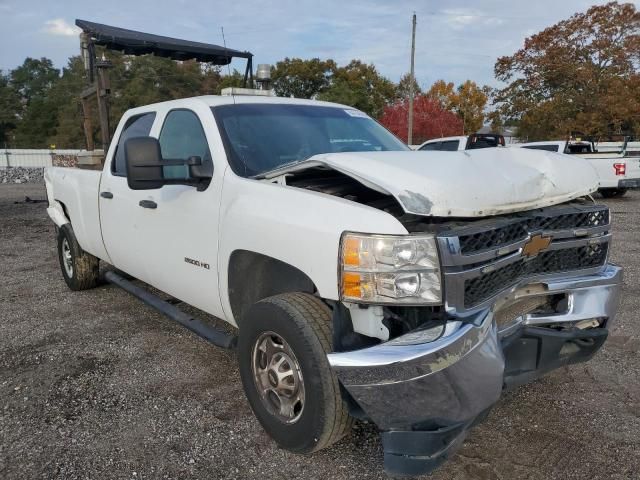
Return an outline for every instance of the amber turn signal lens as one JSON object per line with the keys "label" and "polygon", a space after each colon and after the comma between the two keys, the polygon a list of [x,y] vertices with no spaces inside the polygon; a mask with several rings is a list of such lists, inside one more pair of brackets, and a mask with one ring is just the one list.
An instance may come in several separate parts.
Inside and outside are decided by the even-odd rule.
{"label": "amber turn signal lens", "polygon": [[360,262],[360,239],[347,237],[344,242],[343,247],[343,261],[344,265],[355,266],[359,266]]}
{"label": "amber turn signal lens", "polygon": [[361,280],[361,276],[359,273],[347,272],[343,272],[342,283],[343,295],[347,297],[358,298],[362,298]]}

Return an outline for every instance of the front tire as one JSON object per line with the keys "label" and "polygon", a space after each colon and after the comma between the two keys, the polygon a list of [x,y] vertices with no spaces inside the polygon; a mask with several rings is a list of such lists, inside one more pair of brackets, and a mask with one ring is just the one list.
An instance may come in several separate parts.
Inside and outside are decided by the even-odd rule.
{"label": "front tire", "polygon": [[89,289],[97,286],[99,279],[99,259],[82,250],[78,243],[71,227],[68,223],[59,228],[57,237],[58,253],[59,260],[64,280],[70,289],[76,291]]}
{"label": "front tire", "polygon": [[237,353],[242,381],[247,398],[256,416],[269,435],[283,448],[296,453],[309,453],[325,448],[341,439],[350,429],[352,421],[341,395],[338,380],[330,367],[326,356],[331,350],[332,331],[330,309],[316,296],[303,293],[286,293],[262,300],[253,305],[244,316],[240,329]]}

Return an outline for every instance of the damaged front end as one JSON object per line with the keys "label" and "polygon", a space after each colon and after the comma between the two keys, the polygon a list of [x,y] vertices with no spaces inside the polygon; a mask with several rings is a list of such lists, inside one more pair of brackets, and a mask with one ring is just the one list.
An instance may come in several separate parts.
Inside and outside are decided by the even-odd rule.
{"label": "damaged front end", "polygon": [[[539,284],[546,292],[539,297],[547,297],[552,301],[524,313],[513,310],[511,317],[487,307],[469,316],[450,316],[444,333],[435,340],[423,343],[413,343],[420,340],[414,331],[386,342],[355,350],[329,354],[329,361],[354,403],[355,414],[374,422],[381,429],[385,469],[391,474],[418,475],[430,472],[451,456],[461,444],[470,428],[480,422],[505,389],[528,382],[558,367],[589,360],[603,344],[614,319],[622,277],[621,267],[607,265],[602,271],[570,279],[547,280]],[[567,303],[554,303],[557,297],[566,297]]]}
{"label": "damaged front end", "polygon": [[608,262],[611,237],[609,209],[595,204],[587,195],[597,189],[598,179],[593,169],[580,160],[513,149],[487,149],[483,151],[451,153],[445,157],[409,152],[374,152],[317,156],[309,160],[265,175],[265,180],[331,195],[379,209],[399,220],[409,234],[392,236],[345,232],[342,237],[339,278],[341,297],[334,305],[334,352],[328,355],[354,415],[374,422],[381,429],[385,468],[390,474],[417,475],[430,472],[456,451],[470,427],[481,421],[506,388],[528,382],[559,366],[589,360],[603,344],[616,314],[623,269]]}
{"label": "damaged front end", "polygon": [[[504,389],[528,382],[558,367],[590,359],[604,342],[615,316],[622,279],[622,269],[608,262],[610,237],[609,209],[584,201],[480,220],[450,220],[426,224],[410,220],[411,227],[418,230],[431,229],[437,244],[442,300],[440,305],[384,305],[345,302],[337,303],[334,312],[335,352],[329,355],[329,360],[350,398],[355,413],[372,421],[381,429],[386,469],[392,474],[415,475],[430,472],[449,457],[462,442],[468,429],[480,421],[498,399]],[[371,324],[382,324],[387,330],[373,339],[375,332],[363,334],[364,318]]]}

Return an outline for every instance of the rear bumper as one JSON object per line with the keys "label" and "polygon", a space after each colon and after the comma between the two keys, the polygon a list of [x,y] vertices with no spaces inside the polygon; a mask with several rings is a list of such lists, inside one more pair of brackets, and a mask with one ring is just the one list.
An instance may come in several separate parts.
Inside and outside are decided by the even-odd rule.
{"label": "rear bumper", "polygon": [[[480,312],[469,322],[450,322],[452,330],[434,342],[403,346],[383,344],[357,351],[328,354],[329,361],[343,385],[365,413],[381,429],[386,470],[392,474],[416,475],[430,472],[448,458],[462,442],[469,428],[481,420],[500,396],[503,388],[527,382],[559,366],[588,360],[603,344],[615,315],[622,278],[622,268],[609,264],[598,274],[545,282],[549,294],[566,293],[569,299],[567,311],[545,316],[525,316],[518,329],[501,339],[490,309]],[[573,328],[560,331],[547,327],[551,325],[566,325],[588,319],[604,319],[602,328],[583,330]]]}
{"label": "rear bumper", "polygon": [[640,179],[623,179],[618,181],[618,188],[621,189],[640,188]]}

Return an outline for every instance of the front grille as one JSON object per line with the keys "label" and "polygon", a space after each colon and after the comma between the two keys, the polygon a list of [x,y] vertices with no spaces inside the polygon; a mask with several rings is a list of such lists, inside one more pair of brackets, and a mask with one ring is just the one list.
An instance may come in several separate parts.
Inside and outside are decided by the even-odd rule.
{"label": "front grille", "polygon": [[541,231],[556,231],[597,227],[609,224],[609,210],[604,206],[585,210],[576,209],[568,213],[559,213],[552,209],[548,210],[543,210],[529,216],[515,219],[505,225],[468,234],[459,235],[460,253],[467,255],[501,247],[526,239],[530,232]]}
{"label": "front grille", "polygon": [[589,212],[570,213],[553,216],[544,216],[536,217],[529,225],[530,231],[535,229],[548,230],[566,230],[578,228],[588,228],[601,226],[609,224],[609,211],[607,207],[603,209]]}
{"label": "front grille", "polygon": [[510,244],[528,237],[527,222],[520,222],[491,230],[485,230],[472,234],[459,237],[461,252],[464,254],[475,253]]}
{"label": "front grille", "polygon": [[563,272],[568,272],[597,267],[603,265],[607,258],[608,244],[591,245],[543,252],[533,259],[529,260],[523,258],[513,263],[493,271],[465,281],[464,286],[464,308],[470,308],[495,295],[509,286],[515,284],[519,281],[528,277]]}

